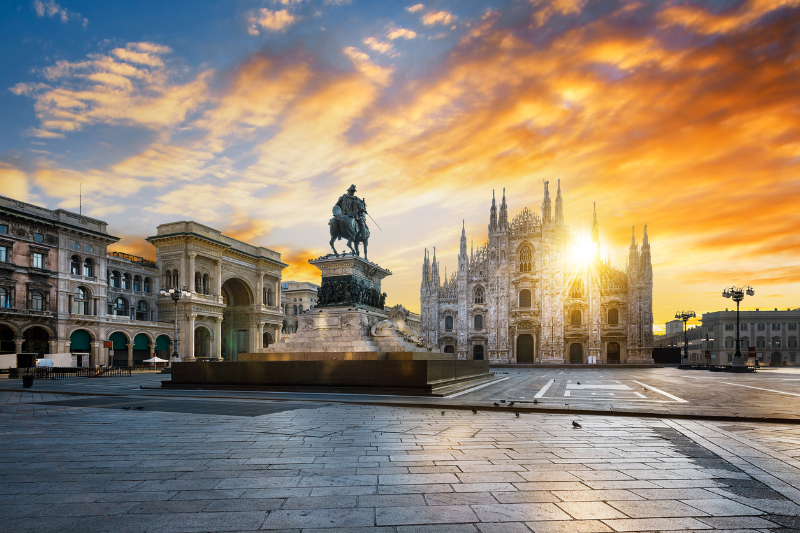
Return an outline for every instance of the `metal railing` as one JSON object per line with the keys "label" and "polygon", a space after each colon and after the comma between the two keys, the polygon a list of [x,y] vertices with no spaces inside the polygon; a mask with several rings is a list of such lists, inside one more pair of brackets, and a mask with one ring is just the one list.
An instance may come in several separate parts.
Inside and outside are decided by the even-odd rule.
{"label": "metal railing", "polygon": [[82,378],[105,377],[131,377],[131,367],[37,367],[35,368],[13,368],[9,369],[9,379],[19,379],[25,376],[33,376],[39,379],[65,379]]}

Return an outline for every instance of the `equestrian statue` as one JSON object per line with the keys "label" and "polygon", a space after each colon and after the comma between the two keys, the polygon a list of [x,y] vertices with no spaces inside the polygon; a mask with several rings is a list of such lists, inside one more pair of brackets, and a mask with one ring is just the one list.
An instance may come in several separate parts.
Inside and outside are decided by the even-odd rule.
{"label": "equestrian statue", "polygon": [[333,208],[333,217],[329,221],[331,238],[330,245],[334,253],[338,257],[338,253],[333,243],[339,239],[346,239],[350,252],[360,257],[359,244],[364,243],[364,258],[367,259],[367,249],[370,233],[365,220],[367,213],[365,200],[355,197],[356,185],[351,185],[346,194],[340,197]]}

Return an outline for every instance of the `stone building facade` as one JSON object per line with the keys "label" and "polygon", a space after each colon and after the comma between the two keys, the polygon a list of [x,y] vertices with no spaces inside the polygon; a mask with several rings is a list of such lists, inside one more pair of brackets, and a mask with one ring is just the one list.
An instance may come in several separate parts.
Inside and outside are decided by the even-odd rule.
{"label": "stone building facade", "polygon": [[191,361],[200,358],[237,360],[239,353],[258,351],[279,339],[283,321],[280,293],[281,272],[287,265],[281,262],[279,253],[263,247],[257,247],[229,237],[214,229],[192,221],[186,221],[159,225],[155,236],[146,239],[156,247],[156,262],[160,272],[162,288],[182,287],[192,295],[176,304],[168,297],[159,297],[157,304],[159,319],[172,323],[177,309],[179,330],[190,333],[180,335],[179,354],[183,360]]}
{"label": "stone building facade", "polygon": [[477,249],[467,249],[467,237],[462,227],[457,271],[441,279],[439,261],[426,250],[422,270],[421,297],[421,333],[429,346],[458,354],[459,359],[489,359],[495,362],[522,363],[652,363],[652,270],[650,248],[646,227],[641,247],[632,237],[626,269],[618,269],[600,258],[599,225],[595,214],[592,221],[591,252],[585,261],[573,261],[570,252],[576,244],[576,236],[565,226],[560,181],[553,211],[546,181],[540,217],[526,208],[509,223],[505,191],[498,211],[494,197],[490,209],[487,243]]}
{"label": "stone building facade", "polygon": [[[800,339],[800,309],[776,310],[749,310],[740,312],[739,328],[740,350],[750,364],[755,364],[756,357],[760,364],[772,366],[800,366],[798,358]],[[706,364],[705,352],[709,351],[708,363],[712,365],[731,365],[735,352],[736,328],[736,310],[726,310],[711,312],[702,314],[701,324],[687,329],[688,353],[691,364]],[[684,348],[684,333],[681,331],[656,337],[653,346],[660,347],[674,346]],[[750,347],[754,348],[755,358],[748,357]]]}
{"label": "stone building facade", "polygon": [[283,281],[281,284],[281,296],[284,315],[282,330],[283,334],[291,334],[297,332],[298,316],[307,311],[314,308],[317,302],[319,285],[309,282]]}

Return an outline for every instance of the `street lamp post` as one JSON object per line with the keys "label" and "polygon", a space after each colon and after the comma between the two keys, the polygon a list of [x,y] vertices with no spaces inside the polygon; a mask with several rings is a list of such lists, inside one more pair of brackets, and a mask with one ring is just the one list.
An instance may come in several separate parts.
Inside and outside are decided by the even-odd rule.
{"label": "street lamp post", "polygon": [[732,364],[732,367],[737,368],[743,368],[747,366],[740,350],[740,329],[739,306],[745,295],[752,296],[754,295],[754,290],[751,286],[739,287],[733,286],[723,291],[722,296],[726,298],[731,298],[737,303],[736,316],[736,339],[735,352]]}
{"label": "street lamp post", "polygon": [[175,308],[174,331],[173,353],[170,359],[169,367],[171,368],[171,362],[179,357],[178,352],[178,301],[183,297],[189,297],[191,294],[186,286],[179,287],[175,287],[160,291],[160,295],[163,296],[170,297],[174,302]]}
{"label": "street lamp post", "polygon": [[688,345],[687,323],[689,319],[696,317],[695,311],[681,311],[675,314],[675,318],[683,321],[684,325],[684,355],[682,365],[689,366]]}

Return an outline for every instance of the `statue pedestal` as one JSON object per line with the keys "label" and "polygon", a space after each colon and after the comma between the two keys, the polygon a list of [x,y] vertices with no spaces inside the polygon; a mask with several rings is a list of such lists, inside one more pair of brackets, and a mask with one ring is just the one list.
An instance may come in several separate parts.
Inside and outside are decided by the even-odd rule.
{"label": "statue pedestal", "polygon": [[350,254],[339,255],[329,254],[308,262],[321,270],[322,281],[316,308],[323,308],[355,305],[363,308],[383,310],[385,302],[385,296],[381,291],[381,281],[392,274],[389,270],[384,269],[378,265],[360,257]]}

